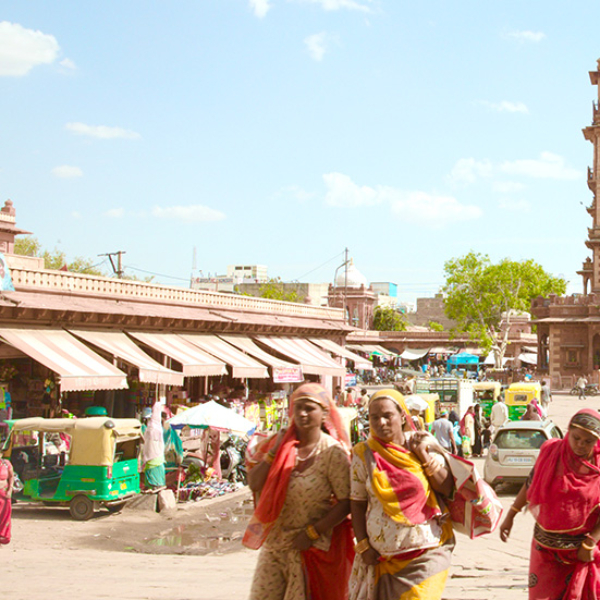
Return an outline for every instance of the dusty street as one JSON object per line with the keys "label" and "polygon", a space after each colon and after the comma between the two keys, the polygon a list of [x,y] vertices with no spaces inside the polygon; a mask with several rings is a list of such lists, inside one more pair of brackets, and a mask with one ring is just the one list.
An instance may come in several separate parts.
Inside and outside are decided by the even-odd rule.
{"label": "dusty street", "polygon": [[[90,522],[71,521],[67,510],[40,506],[15,505],[13,521],[13,540],[10,545],[0,548],[0,581],[3,599],[29,600],[33,598],[55,599],[172,600],[225,600],[246,599],[257,553],[241,548],[240,540],[250,508],[248,491],[241,490],[221,498],[184,505],[172,514],[166,515],[126,510],[119,514],[98,513]],[[475,541],[459,536],[445,598],[454,600],[527,598],[526,587],[529,547],[533,520],[529,514],[518,515],[510,544],[502,544],[497,533]],[[600,396],[583,402],[565,395],[556,395],[549,414],[564,431],[569,418],[580,407],[599,408]],[[517,490],[512,489],[499,492],[505,509],[509,506]]]}

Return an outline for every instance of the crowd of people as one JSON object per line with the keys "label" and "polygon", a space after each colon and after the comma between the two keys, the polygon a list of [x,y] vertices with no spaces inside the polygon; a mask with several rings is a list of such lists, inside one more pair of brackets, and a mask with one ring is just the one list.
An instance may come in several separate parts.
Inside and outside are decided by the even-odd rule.
{"label": "crowd of people", "polygon": [[[256,499],[256,509],[243,539],[247,547],[261,549],[250,593],[251,600],[397,600],[408,598],[441,599],[455,543],[452,521],[447,518],[445,499],[452,498],[456,486],[447,453],[457,454],[455,426],[474,431],[480,416],[475,408],[462,418],[442,412],[431,428],[435,437],[419,428],[401,394],[395,389],[378,390],[367,401],[370,437],[350,448],[335,402],[319,384],[303,384],[293,394],[290,400],[290,426],[264,441],[252,454],[248,481]],[[528,481],[518,495],[501,526],[501,538],[507,542],[516,515],[528,504],[537,522],[531,551],[530,600],[600,598],[600,457],[600,413],[585,408],[572,418],[565,438],[547,441]],[[507,406],[498,401],[488,427],[482,427],[480,441],[474,440],[471,451],[479,453],[491,436],[484,433],[508,418]],[[534,404],[536,414],[543,408]],[[556,500],[565,497],[565,504]]]}

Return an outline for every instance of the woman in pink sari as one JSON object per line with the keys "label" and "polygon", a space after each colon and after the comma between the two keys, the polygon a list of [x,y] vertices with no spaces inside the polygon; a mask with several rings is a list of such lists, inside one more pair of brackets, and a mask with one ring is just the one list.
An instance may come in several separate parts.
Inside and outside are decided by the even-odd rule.
{"label": "woman in pink sari", "polygon": [[528,504],[536,522],[531,549],[529,579],[529,600],[597,600],[600,596],[600,500],[600,413],[590,409],[584,409],[575,414],[569,424],[568,432],[564,439],[552,439],[545,442],[529,479],[518,494],[500,528],[500,534],[503,541],[507,542],[515,516]]}
{"label": "woman in pink sari", "polygon": [[0,458],[0,544],[9,544],[11,536],[11,514],[12,510],[11,503],[14,481],[14,476],[12,464],[7,460]]}

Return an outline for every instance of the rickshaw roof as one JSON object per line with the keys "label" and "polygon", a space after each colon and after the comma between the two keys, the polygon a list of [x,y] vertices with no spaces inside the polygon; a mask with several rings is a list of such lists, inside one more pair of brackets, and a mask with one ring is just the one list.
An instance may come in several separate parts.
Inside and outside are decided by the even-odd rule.
{"label": "rickshaw roof", "polygon": [[55,419],[48,419],[40,417],[34,417],[15,420],[12,427],[12,431],[64,432],[107,429],[113,430],[118,435],[129,435],[133,433],[141,431],[141,424],[139,420],[135,419],[122,419],[106,417],[89,417],[78,419],[61,418]]}
{"label": "rickshaw roof", "polygon": [[486,382],[473,382],[473,389],[476,390],[484,390],[497,389],[501,389],[501,383],[496,381],[491,382],[490,381]]}
{"label": "rickshaw roof", "polygon": [[540,382],[515,382],[509,386],[508,390],[513,391],[518,391],[520,390],[525,391],[529,391],[541,389],[541,385]]}

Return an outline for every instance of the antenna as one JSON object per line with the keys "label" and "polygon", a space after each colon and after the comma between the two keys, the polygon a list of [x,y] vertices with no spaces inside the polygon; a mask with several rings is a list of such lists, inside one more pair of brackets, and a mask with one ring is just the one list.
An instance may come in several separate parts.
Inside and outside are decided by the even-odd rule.
{"label": "antenna", "polygon": [[196,271],[197,265],[197,249],[195,245],[193,248],[192,266],[192,270],[195,271]]}

